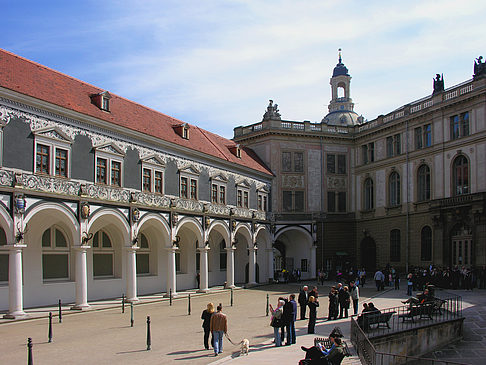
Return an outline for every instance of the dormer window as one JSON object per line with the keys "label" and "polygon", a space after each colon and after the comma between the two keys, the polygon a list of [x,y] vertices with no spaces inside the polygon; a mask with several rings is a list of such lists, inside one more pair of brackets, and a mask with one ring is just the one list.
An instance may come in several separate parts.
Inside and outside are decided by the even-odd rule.
{"label": "dormer window", "polygon": [[176,133],[180,136],[185,139],[189,139],[189,125],[186,123],[184,123],[173,127]]}
{"label": "dormer window", "polygon": [[231,153],[235,155],[237,158],[241,158],[241,148],[239,144],[232,146],[228,146],[229,149]]}
{"label": "dormer window", "polygon": [[110,102],[111,96],[108,91],[105,91],[98,94],[91,95],[91,99],[92,103],[102,110],[109,112],[110,110]]}

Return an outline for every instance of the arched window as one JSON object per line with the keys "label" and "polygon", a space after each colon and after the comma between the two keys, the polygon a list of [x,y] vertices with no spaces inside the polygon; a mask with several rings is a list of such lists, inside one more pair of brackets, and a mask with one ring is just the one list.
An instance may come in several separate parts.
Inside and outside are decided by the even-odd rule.
{"label": "arched window", "polygon": [[430,168],[425,164],[424,164],[419,167],[417,174],[417,185],[418,191],[417,198],[418,202],[430,200],[431,194],[430,172]]}
{"label": "arched window", "polygon": [[468,162],[465,156],[461,155],[454,160],[453,165],[453,179],[454,195],[460,195],[469,193]]}
{"label": "arched window", "polygon": [[[7,282],[8,280],[9,257],[8,253],[4,253],[0,250],[0,282]],[[0,228],[0,246],[3,246],[7,244],[7,239],[6,234],[3,228],[1,226]]]}
{"label": "arched window", "polygon": [[136,261],[137,275],[143,275],[150,274],[150,248],[149,241],[145,234],[141,233],[140,236],[140,241],[139,248],[136,254]]}
{"label": "arched window", "polygon": [[424,261],[431,261],[432,259],[432,231],[430,227],[426,226],[422,228],[421,233],[421,260]]}
{"label": "arched window", "polygon": [[368,211],[374,209],[374,196],[373,185],[373,181],[371,178],[367,178],[364,183],[364,210]]}
{"label": "arched window", "polygon": [[114,277],[114,251],[111,240],[107,233],[101,229],[100,231],[96,232],[93,238],[93,277]]}
{"label": "arched window", "polygon": [[390,261],[395,262],[399,262],[401,257],[400,230],[396,229],[395,229],[390,232]]}
{"label": "arched window", "polygon": [[400,177],[398,173],[396,172],[392,172],[389,177],[389,206],[392,206],[391,207],[400,205]]}
{"label": "arched window", "polygon": [[222,271],[226,271],[227,269],[227,256],[225,240],[221,240],[220,245],[220,270]]}
{"label": "arched window", "polygon": [[42,254],[42,264],[43,280],[49,280],[53,279],[58,280],[69,280],[69,249],[67,240],[62,230],[56,226],[52,226],[44,231],[41,238]]}

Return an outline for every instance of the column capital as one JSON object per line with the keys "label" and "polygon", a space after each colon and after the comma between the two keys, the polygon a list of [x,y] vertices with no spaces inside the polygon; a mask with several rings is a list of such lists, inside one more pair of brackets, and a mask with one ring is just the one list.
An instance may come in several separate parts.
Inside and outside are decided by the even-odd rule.
{"label": "column capital", "polygon": [[125,246],[126,251],[131,252],[135,252],[141,248],[137,246]]}
{"label": "column capital", "polygon": [[231,247],[225,247],[225,250],[229,252],[234,252],[236,249],[237,248]]}
{"label": "column capital", "polygon": [[22,250],[22,249],[27,247],[27,245],[25,244],[18,244],[17,243],[13,244],[5,245],[2,247],[8,250]]}
{"label": "column capital", "polygon": [[165,251],[166,250],[170,252],[174,252],[174,253],[180,250],[178,249],[180,248],[172,246],[170,247],[165,247]]}
{"label": "column capital", "polygon": [[202,252],[206,252],[210,250],[210,247],[198,247],[197,250],[202,253]]}
{"label": "column capital", "polygon": [[82,251],[86,252],[88,249],[92,247],[93,246],[86,245],[83,245],[79,246],[72,246],[72,249],[76,251]]}

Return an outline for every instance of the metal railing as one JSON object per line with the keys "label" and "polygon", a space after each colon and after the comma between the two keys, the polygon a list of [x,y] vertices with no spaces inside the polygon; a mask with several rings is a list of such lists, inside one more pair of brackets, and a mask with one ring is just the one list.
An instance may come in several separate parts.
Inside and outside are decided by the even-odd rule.
{"label": "metal railing", "polygon": [[434,359],[429,359],[413,356],[402,355],[380,352],[376,350],[370,339],[428,326],[453,320],[458,319],[462,317],[462,297],[440,291],[436,291],[434,301],[426,304],[418,304],[411,303],[398,307],[388,308],[381,310],[381,318],[385,319],[389,316],[388,326],[384,323],[374,323],[373,317],[377,318],[377,314],[372,313],[368,314],[369,324],[366,319],[367,314],[363,315],[353,315],[351,318],[351,340],[354,345],[362,363],[368,365],[403,364],[416,364],[451,365],[462,364],[457,362]]}

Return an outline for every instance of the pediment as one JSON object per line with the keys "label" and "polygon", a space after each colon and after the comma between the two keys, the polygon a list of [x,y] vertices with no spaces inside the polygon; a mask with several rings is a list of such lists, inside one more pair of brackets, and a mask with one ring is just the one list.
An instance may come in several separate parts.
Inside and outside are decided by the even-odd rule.
{"label": "pediment", "polygon": [[211,180],[216,181],[225,182],[225,184],[228,180],[226,176],[221,173],[218,173],[211,176]]}
{"label": "pediment", "polygon": [[95,146],[95,149],[100,152],[104,152],[108,153],[113,154],[124,156],[126,154],[114,143],[106,143],[101,145]]}
{"label": "pediment", "polygon": [[145,163],[154,165],[162,167],[165,167],[165,162],[159,157],[155,155],[151,155],[142,159],[142,162]]}
{"label": "pediment", "polygon": [[249,184],[248,180],[244,179],[240,179],[236,181],[236,185],[242,187],[248,188],[249,190],[250,186],[250,182]]}
{"label": "pediment", "polygon": [[183,174],[186,174],[199,175],[200,171],[193,166],[191,165],[185,167],[180,169],[179,172]]}
{"label": "pediment", "polygon": [[43,128],[33,131],[34,135],[36,136],[48,138],[67,143],[72,143],[73,141],[70,137],[59,128],[55,127],[46,127],[48,128]]}

